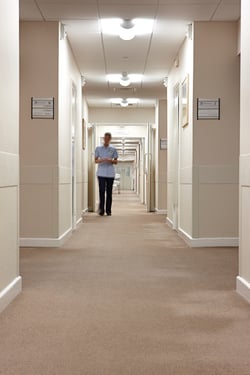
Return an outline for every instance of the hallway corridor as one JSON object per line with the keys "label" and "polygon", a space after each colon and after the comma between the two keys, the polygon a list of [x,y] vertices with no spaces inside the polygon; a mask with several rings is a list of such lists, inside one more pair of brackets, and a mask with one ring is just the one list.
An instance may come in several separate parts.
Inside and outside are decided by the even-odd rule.
{"label": "hallway corridor", "polygon": [[100,217],[95,214],[86,215],[81,226],[62,249],[21,249],[21,274],[23,278],[23,293],[0,315],[0,374],[5,375],[202,375],[249,375],[250,361],[249,348],[250,326],[249,305],[235,293],[235,278],[237,274],[237,248],[217,249],[213,248],[191,249],[171,230],[166,225],[164,216],[147,213],[134,194],[114,194],[113,217]]}

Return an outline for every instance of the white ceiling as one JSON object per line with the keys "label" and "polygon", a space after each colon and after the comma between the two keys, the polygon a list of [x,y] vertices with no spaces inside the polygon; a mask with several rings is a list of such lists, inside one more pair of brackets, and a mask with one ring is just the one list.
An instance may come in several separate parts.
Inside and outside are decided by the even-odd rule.
{"label": "white ceiling", "polygon": [[[196,20],[209,21],[222,21],[238,20],[240,16],[240,0],[20,0],[20,20],[61,21],[66,25],[66,31],[79,67],[87,82],[84,90],[89,106],[111,106],[110,99],[117,97],[126,98],[130,97],[141,98],[141,103],[135,106],[151,106],[155,104],[156,99],[165,98],[166,91],[163,85],[163,78],[167,76],[175,56],[184,39],[188,23]],[[111,17],[127,19],[142,18],[152,18],[156,19],[153,35],[141,36],[131,41],[123,41],[116,36],[102,35],[98,22],[99,18],[109,18]],[[106,74],[122,73],[124,71],[133,74],[144,74],[143,84],[134,84],[127,89],[121,89],[119,84],[109,85],[106,80]]]}

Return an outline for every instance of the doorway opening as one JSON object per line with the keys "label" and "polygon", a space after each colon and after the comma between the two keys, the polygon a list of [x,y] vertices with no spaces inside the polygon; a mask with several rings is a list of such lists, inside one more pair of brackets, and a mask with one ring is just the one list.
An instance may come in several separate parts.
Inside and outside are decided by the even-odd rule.
{"label": "doorway opening", "polygon": [[173,168],[174,172],[173,181],[173,196],[172,215],[173,229],[178,231],[179,221],[179,152],[180,154],[179,145],[180,141],[179,139],[180,135],[179,126],[179,118],[180,120],[179,111],[179,82],[174,87],[174,99],[173,103],[174,109],[173,114],[174,112],[173,123],[173,150],[175,150],[174,155],[174,164]]}
{"label": "doorway opening", "polygon": [[72,227],[73,231],[75,229],[77,224],[76,203],[76,149],[75,145],[76,139],[76,129],[77,107],[77,92],[76,88],[74,84],[72,84],[72,106],[71,113],[72,111],[71,118],[71,158],[72,162],[71,177],[72,183],[71,188],[72,192],[71,196],[72,204]]}
{"label": "doorway opening", "polygon": [[98,200],[99,202],[97,181],[95,177],[96,169],[93,159],[93,155],[95,147],[103,144],[103,136],[106,131],[110,131],[112,135],[111,145],[117,149],[119,157],[118,158],[119,162],[116,168],[116,177],[114,187],[114,194],[120,194],[122,200],[122,196],[126,193],[133,194],[137,197],[143,208],[150,212],[155,211],[155,154],[156,130],[154,126],[150,124],[105,124],[99,123],[91,125],[91,134],[90,138],[92,145],[91,157],[92,161],[89,165],[89,177],[92,177],[89,181],[89,190],[93,208],[91,211],[96,211],[98,207]]}

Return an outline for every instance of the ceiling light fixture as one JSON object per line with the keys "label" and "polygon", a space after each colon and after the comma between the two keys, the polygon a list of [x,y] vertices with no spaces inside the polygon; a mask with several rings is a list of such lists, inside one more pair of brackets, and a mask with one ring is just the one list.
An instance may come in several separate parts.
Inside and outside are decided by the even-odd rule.
{"label": "ceiling light fixture", "polygon": [[127,73],[125,72],[123,72],[119,82],[121,86],[126,87],[128,87],[131,83],[131,81]]}
{"label": "ceiling light fixture", "polygon": [[122,99],[120,103],[121,107],[128,107],[129,103],[127,99]]}
{"label": "ceiling light fixture", "polygon": [[85,76],[81,76],[81,84],[83,88],[86,84],[86,80]]}
{"label": "ceiling light fixture", "polygon": [[[142,74],[129,74],[126,72],[121,73],[123,74],[111,74],[107,75],[107,81],[110,83],[119,83],[123,86],[125,87],[130,85],[132,83],[141,83],[143,76]],[[131,83],[128,83],[129,82]]]}
{"label": "ceiling light fixture", "polygon": [[151,34],[153,33],[154,20],[150,19],[132,19],[134,20],[126,19],[125,20],[118,18],[111,19],[104,19],[100,20],[100,25],[102,33],[112,35],[118,35],[121,39],[126,40],[132,40],[136,36]]}
{"label": "ceiling light fixture", "polygon": [[120,31],[119,35],[122,40],[128,41],[134,39],[136,35],[135,26],[135,25],[132,20],[126,19],[120,25]]}
{"label": "ceiling light fixture", "polygon": [[163,84],[167,89],[168,85],[168,77],[165,77],[163,81]]}
{"label": "ceiling light fixture", "polygon": [[111,99],[111,103],[114,104],[121,105],[119,106],[125,107],[123,108],[130,106],[128,105],[137,104],[141,101],[137,98],[113,98],[115,99]]}

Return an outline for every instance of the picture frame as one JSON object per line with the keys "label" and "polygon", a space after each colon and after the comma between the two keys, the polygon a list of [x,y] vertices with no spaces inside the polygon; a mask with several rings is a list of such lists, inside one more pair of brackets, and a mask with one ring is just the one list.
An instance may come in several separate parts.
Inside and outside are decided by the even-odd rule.
{"label": "picture frame", "polygon": [[183,81],[181,85],[181,123],[182,127],[184,127],[188,125],[189,121],[189,76],[187,75],[185,79]]}
{"label": "picture frame", "polygon": [[82,150],[85,150],[86,148],[86,123],[84,117],[82,120]]}

